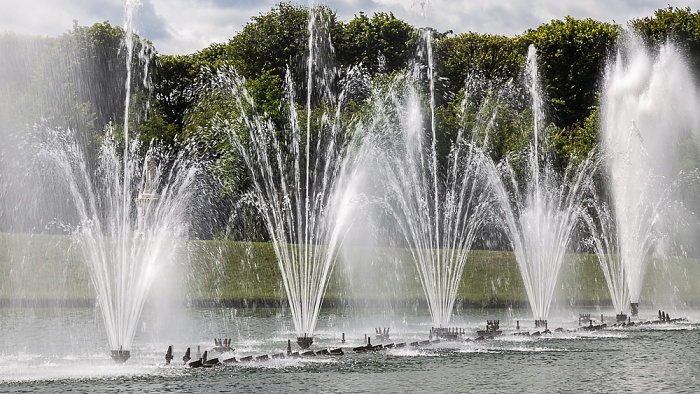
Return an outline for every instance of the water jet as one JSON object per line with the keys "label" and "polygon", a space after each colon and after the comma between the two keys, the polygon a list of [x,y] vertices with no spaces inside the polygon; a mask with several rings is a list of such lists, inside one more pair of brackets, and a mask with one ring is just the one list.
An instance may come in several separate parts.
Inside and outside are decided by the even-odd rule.
{"label": "water jet", "polygon": [[[371,165],[382,170],[378,174],[384,210],[390,214],[402,243],[406,245],[415,266],[435,327],[448,327],[452,316],[458,289],[469,252],[495,201],[492,197],[492,184],[488,182],[485,157],[479,138],[480,132],[493,126],[491,110],[480,114],[474,127],[460,126],[444,161],[439,146],[436,116],[436,81],[432,30],[422,30],[420,50],[414,63],[405,74],[396,75],[388,85],[381,85],[371,92],[371,115],[359,122],[356,133],[361,143],[360,153],[373,159]],[[462,116],[474,106],[469,96],[475,88],[467,83]]]}
{"label": "water jet", "polygon": [[548,316],[562,263],[576,225],[583,212],[583,199],[593,187],[594,158],[590,156],[578,164],[570,164],[562,176],[555,169],[549,152],[543,110],[543,101],[539,78],[536,48],[531,45],[528,51],[525,74],[526,83],[531,101],[533,133],[531,145],[524,153],[524,169],[516,168],[508,158],[494,170],[498,172],[497,187],[497,196],[500,203],[499,221],[503,230],[509,237],[523,281],[534,318],[536,327],[540,326]]}
{"label": "water jet", "polygon": [[638,314],[638,309],[639,303],[634,302],[630,304],[631,315],[633,316],[637,316]]}
{"label": "water jet", "polygon": [[618,314],[638,315],[638,308],[648,264],[653,257],[665,260],[673,250],[667,240],[682,233],[679,223],[684,223],[685,212],[679,197],[685,170],[694,171],[695,164],[689,169],[684,164],[689,153],[697,156],[696,150],[686,150],[686,146],[695,146],[698,134],[700,96],[693,75],[682,53],[669,41],[655,50],[648,49],[643,39],[629,32],[621,38],[616,54],[607,65],[605,70],[600,113],[601,122],[600,139],[610,194],[609,198],[595,197],[591,207],[595,216],[586,218],[615,309]]}
{"label": "water jet", "polygon": [[306,112],[300,111],[297,87],[292,69],[288,66],[285,78],[285,98],[281,110],[288,124],[284,132],[278,131],[265,114],[259,112],[243,78],[231,68],[216,70],[212,85],[205,88],[213,89],[230,99],[241,115],[232,120],[229,113],[220,113],[212,127],[230,138],[249,174],[254,204],[261,216],[275,251],[297,336],[297,343],[304,349],[310,346],[330,274],[345,232],[351,220],[343,209],[344,165],[349,139],[342,111],[348,99],[347,94],[348,86],[356,82],[356,71],[348,70],[345,77],[341,78],[332,61],[334,49],[330,41],[327,18],[322,9],[312,8],[308,18],[305,63],[305,83],[301,89],[305,94]]}

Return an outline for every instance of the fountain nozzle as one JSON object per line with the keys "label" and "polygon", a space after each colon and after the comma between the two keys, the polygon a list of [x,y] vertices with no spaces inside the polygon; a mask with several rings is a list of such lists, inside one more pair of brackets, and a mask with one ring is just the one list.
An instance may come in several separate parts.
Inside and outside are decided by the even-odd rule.
{"label": "fountain nozzle", "polygon": [[313,343],[313,337],[308,337],[305,333],[303,337],[297,337],[297,344],[301,347],[299,348],[305,349],[309,348]]}
{"label": "fountain nozzle", "polygon": [[170,365],[171,361],[173,358],[173,356],[172,345],[170,345],[167,350],[165,357],[166,363],[166,365]]}
{"label": "fountain nozzle", "polygon": [[121,364],[125,363],[130,357],[130,351],[128,350],[123,350],[121,346],[119,350],[112,350],[111,352],[111,356],[112,358],[116,363]]}

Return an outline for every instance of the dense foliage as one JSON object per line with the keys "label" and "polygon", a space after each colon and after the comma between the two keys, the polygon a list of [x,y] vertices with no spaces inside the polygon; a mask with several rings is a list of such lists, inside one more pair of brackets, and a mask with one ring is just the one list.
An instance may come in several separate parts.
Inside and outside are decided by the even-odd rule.
{"label": "dense foliage", "polygon": [[[242,77],[259,113],[265,113],[282,133],[285,129],[285,116],[281,108],[285,95],[285,78],[299,79],[307,46],[309,15],[317,11],[323,18],[335,49],[333,61],[341,77],[353,66],[358,66],[378,84],[387,76],[408,69],[419,57],[423,32],[386,12],[369,16],[361,12],[349,21],[339,21],[334,11],[325,6],[316,11],[289,3],[280,3],[268,12],[256,16],[227,42],[214,44],[195,53],[186,55],[155,55],[150,57],[150,76],[132,90],[134,107],[149,99],[148,112],[135,117],[133,121],[144,141],[157,140],[177,148],[193,136],[201,140],[202,153],[221,160],[220,172],[229,192],[243,193],[247,187],[244,172],[236,165],[233,150],[226,139],[207,130],[212,118],[226,103],[211,100],[203,106],[200,87],[207,85],[206,79],[220,67],[232,67]],[[519,83],[529,44],[537,47],[543,87],[546,95],[549,141],[559,168],[564,168],[570,160],[579,160],[596,147],[598,140],[598,101],[602,71],[624,26],[588,19],[582,20],[567,16],[562,20],[555,20],[512,37],[471,32],[455,35],[450,32],[432,32],[439,96],[436,111],[437,126],[445,155],[457,128],[466,126],[457,116],[464,98],[475,93],[465,91],[466,82],[478,76],[487,82],[492,91]],[[19,123],[4,122],[1,127],[14,130],[23,120],[29,124],[40,118],[55,125],[78,130],[94,147],[106,124],[118,125],[123,121],[125,58],[122,42],[124,31],[105,22],[88,27],[75,25],[69,32],[54,38],[25,37],[8,34],[0,36],[0,51],[14,55],[0,57],[1,118]],[[653,16],[633,20],[628,24],[654,47],[671,39],[687,53],[694,67],[700,70],[700,13],[686,8],[669,8],[655,11]],[[497,160],[526,145],[528,131],[518,113],[526,109],[511,105],[499,111],[499,131],[491,137],[491,156]],[[358,93],[348,111],[361,114],[364,96]],[[144,52],[155,51],[148,42],[139,41],[138,50]]]}

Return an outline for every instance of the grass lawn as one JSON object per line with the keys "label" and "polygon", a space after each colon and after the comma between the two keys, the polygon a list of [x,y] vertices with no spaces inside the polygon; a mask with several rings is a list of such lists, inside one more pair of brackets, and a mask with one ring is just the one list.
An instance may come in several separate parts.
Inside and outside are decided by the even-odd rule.
{"label": "grass lawn", "polygon": [[[183,245],[181,264],[186,264],[187,299],[192,301],[213,302],[281,301],[286,298],[272,244],[223,241],[190,241]],[[94,300],[94,295],[88,273],[78,246],[68,236],[50,235],[0,234],[0,301],[15,299],[38,300]],[[361,302],[384,300],[395,302],[419,302],[425,299],[409,251],[405,249],[385,248],[355,248],[339,258],[331,277],[325,298],[328,303]],[[472,251],[465,266],[457,297],[458,301],[468,305],[483,306],[525,305],[527,298],[513,253],[505,251]],[[670,259],[665,262],[654,260],[649,264],[642,300],[663,300],[671,298],[694,305],[700,304],[700,296],[697,285],[700,281],[700,259]],[[569,254],[563,264],[555,297],[556,301],[578,305],[609,305],[610,301],[605,280],[595,255]]]}

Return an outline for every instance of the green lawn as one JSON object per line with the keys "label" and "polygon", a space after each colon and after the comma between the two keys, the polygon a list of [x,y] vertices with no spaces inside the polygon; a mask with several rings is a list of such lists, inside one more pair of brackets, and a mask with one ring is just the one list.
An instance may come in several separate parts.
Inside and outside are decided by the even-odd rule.
{"label": "green lawn", "polygon": [[[182,264],[186,265],[186,298],[195,301],[277,301],[286,299],[272,244],[266,243],[254,243],[223,241],[192,241],[184,244]],[[42,299],[93,300],[94,296],[87,270],[78,248],[68,236],[40,235],[0,234],[0,301],[11,299],[38,300]],[[388,248],[353,248],[347,256],[339,258],[330,280],[325,300],[332,303],[386,300],[394,302],[412,302],[424,300],[423,291],[418,281],[415,267],[408,250]],[[457,299],[466,304],[480,306],[524,305],[527,299],[513,253],[497,251],[472,251],[465,266]],[[568,254],[561,270],[556,300],[574,305],[609,304],[609,297],[603,274],[594,255]],[[695,259],[672,259],[664,263],[655,260],[649,266],[643,299],[667,299],[671,297],[695,305],[700,304],[700,296],[697,285],[700,281],[700,261]]]}

